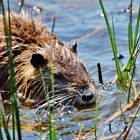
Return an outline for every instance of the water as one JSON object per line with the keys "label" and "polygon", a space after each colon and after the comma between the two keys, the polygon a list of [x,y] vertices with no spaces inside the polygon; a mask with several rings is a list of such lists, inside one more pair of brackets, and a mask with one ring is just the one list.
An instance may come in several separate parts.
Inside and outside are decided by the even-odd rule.
{"label": "water", "polygon": [[[114,79],[116,74],[115,65],[113,60],[113,56],[107,31],[105,23],[98,0],[58,0],[53,0],[49,1],[43,0],[31,0],[29,1],[25,1],[24,9],[27,10],[34,15],[40,17],[43,22],[51,29],[53,22],[53,17],[57,18],[56,19],[56,23],[54,31],[61,39],[67,42],[71,42],[78,41],[78,53],[83,60],[85,61],[90,72],[93,76],[95,82],[99,88],[99,92],[101,96],[99,98],[99,115],[101,119],[98,123],[100,125],[104,124],[98,130],[99,138],[102,139],[103,137],[115,134],[118,134],[122,132],[125,126],[124,122],[123,117],[115,119],[111,123],[111,129],[110,131],[109,123],[103,124],[105,120],[115,112],[120,105],[124,103],[124,99],[126,99],[126,95],[122,94],[121,90],[117,89],[115,85],[107,90],[103,90],[101,86],[98,81],[97,67],[97,63],[101,63],[103,75],[103,79],[105,83],[109,83]],[[67,112],[62,111],[56,115],[55,122],[57,130],[57,134],[59,139],[64,139],[69,140],[77,138],[81,126],[83,125],[83,128],[81,137],[95,126],[95,107],[79,110],[75,109],[75,110]],[[122,67],[127,61],[129,56],[128,49],[127,31],[128,27],[129,14],[127,11],[129,4],[129,0],[118,1],[114,0],[103,0],[110,22],[113,14],[115,25],[116,36],[118,47],[118,51],[124,58],[120,60]],[[23,139],[33,140],[36,139],[49,139],[48,131],[48,127],[47,123],[45,123],[42,132],[38,132],[37,124],[38,118],[32,110],[21,110],[23,135]],[[138,117],[133,127],[130,132],[129,139],[140,139],[140,135],[138,133],[140,130],[139,124],[140,119]],[[133,7],[133,20],[134,18],[133,26],[136,20],[138,8],[139,0],[135,0]],[[140,61],[138,58],[137,64],[136,75],[136,79],[138,83],[140,79],[139,65]],[[16,0],[12,0],[11,6],[14,10],[18,11],[19,9]],[[131,123],[132,118],[128,118],[129,115],[135,112],[136,108],[135,108],[130,111],[126,113],[128,123]],[[84,139],[93,140],[93,133],[91,133]],[[47,117],[44,117],[44,123],[47,122]],[[40,10],[39,14],[38,14],[36,9]]]}

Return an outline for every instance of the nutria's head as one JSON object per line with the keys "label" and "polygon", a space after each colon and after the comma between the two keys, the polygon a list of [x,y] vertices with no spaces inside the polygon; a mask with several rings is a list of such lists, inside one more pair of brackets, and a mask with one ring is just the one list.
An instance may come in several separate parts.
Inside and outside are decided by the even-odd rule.
{"label": "nutria's head", "polygon": [[[44,93],[47,92],[49,93],[49,102],[50,104],[54,102],[57,106],[62,104],[67,105],[71,104],[73,105],[80,106],[84,106],[89,105],[95,102],[95,92],[96,92],[94,83],[87,70],[82,60],[78,57],[76,49],[76,44],[75,44],[70,48],[63,44],[58,44],[60,43],[56,42],[55,47],[52,47],[47,44],[42,44],[42,47],[40,47],[28,57],[28,64],[24,65],[20,68],[24,74],[24,81],[25,79],[27,85],[25,86],[29,88],[27,91],[26,98],[31,97],[29,98],[37,99],[38,97],[40,104],[44,104],[40,107],[47,106],[47,103],[44,103]],[[44,80],[45,86],[43,87],[42,79]],[[41,76],[40,71],[41,71],[43,78],[41,78]],[[53,93],[53,89],[54,91],[54,96]],[[29,80],[29,84],[28,86],[28,82]],[[54,82],[53,80],[54,77]],[[45,92],[43,91],[46,90]],[[42,96],[43,98],[40,97]]]}
{"label": "nutria's head", "polygon": [[[95,102],[95,96],[96,92],[94,83],[86,68],[86,67],[82,60],[78,57],[76,48],[77,44],[76,43],[71,47],[61,41],[57,36],[52,33],[43,25],[39,22],[30,18],[27,19],[23,16],[14,15],[16,16],[11,16],[11,24],[12,46],[14,63],[16,76],[17,86],[18,92],[22,92],[27,100],[33,99],[37,101],[37,104],[43,107],[47,106],[46,97],[49,97],[49,101],[50,105],[53,101],[56,106],[63,105],[61,104],[67,105],[71,104],[73,105],[82,106],[89,105]],[[2,87],[3,88],[7,87],[7,84],[3,84],[4,82],[9,84],[7,74],[8,70],[7,59],[6,53],[1,53],[2,57],[1,59],[2,63],[0,65],[1,71],[1,75],[7,80],[3,80]],[[2,40],[0,43],[3,45],[5,40]],[[1,28],[0,32],[2,35],[3,31]]]}

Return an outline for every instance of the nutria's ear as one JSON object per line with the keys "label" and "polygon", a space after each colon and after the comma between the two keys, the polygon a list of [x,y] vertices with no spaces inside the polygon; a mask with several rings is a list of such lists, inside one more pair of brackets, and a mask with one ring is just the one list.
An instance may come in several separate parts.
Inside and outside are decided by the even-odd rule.
{"label": "nutria's ear", "polygon": [[75,53],[77,53],[77,42],[73,42],[75,43],[73,44],[71,50]]}
{"label": "nutria's ear", "polygon": [[37,54],[33,54],[31,59],[30,62],[37,70],[40,66],[44,65],[46,60],[44,58],[41,54],[35,53]]}

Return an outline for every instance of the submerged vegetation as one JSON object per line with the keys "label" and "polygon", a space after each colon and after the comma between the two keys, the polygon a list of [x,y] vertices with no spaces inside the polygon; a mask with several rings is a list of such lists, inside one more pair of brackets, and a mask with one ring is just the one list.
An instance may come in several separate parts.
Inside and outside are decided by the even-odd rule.
{"label": "submerged vegetation", "polygon": [[[134,30],[132,27],[132,9],[133,1],[131,0],[129,8],[129,12],[128,35],[128,41],[129,47],[128,45],[129,53],[129,58],[127,62],[123,68],[121,68],[120,63],[118,57],[117,45],[117,41],[115,37],[115,24],[112,15],[112,23],[109,23],[109,20],[103,4],[101,0],[99,0],[100,5],[102,10],[107,27],[113,53],[116,67],[117,75],[113,82],[112,80],[113,85],[115,83],[120,87],[126,90],[128,94],[127,97],[127,101],[126,105],[125,105],[109,118],[107,119],[106,123],[112,121],[112,120],[120,115],[124,115],[123,113],[129,109],[134,108],[132,107],[137,106],[137,109],[135,113],[131,123],[128,125],[128,123],[120,135],[118,134],[111,137],[112,138],[121,138],[126,139],[130,131],[140,109],[140,102],[139,104],[140,97],[140,93],[137,93],[137,92],[134,80],[136,64],[137,58],[139,54],[140,50],[139,42],[140,42],[139,26],[140,18],[140,6],[139,4],[137,19],[136,24]],[[17,139],[21,140],[22,138],[22,132],[20,118],[19,106],[19,102],[17,98],[16,82],[14,69],[14,65],[12,55],[11,33],[10,22],[10,4],[9,0],[7,0],[8,14],[8,18],[7,20],[5,16],[6,12],[3,0],[0,0],[0,4],[3,17],[5,33],[7,46],[7,51],[9,68],[11,84],[11,98],[12,106],[11,104],[12,130],[8,125],[8,121],[6,113],[4,109],[2,100],[0,92],[0,139],[4,139],[6,137],[7,140],[13,140]],[[102,126],[98,121],[100,120],[99,113],[99,96],[97,96],[96,104],[95,111],[96,109],[95,124],[93,129],[92,129],[88,132],[84,134],[82,133],[83,125],[81,125],[79,132],[79,134],[77,134],[77,139],[79,140],[83,138],[86,138],[88,135],[93,134],[95,139],[98,139],[98,128]],[[49,116],[48,122],[49,128],[49,135],[51,140],[56,140],[57,138],[57,134],[55,126],[55,112],[53,107],[49,107],[49,105],[48,104],[49,110],[48,108]],[[44,81],[41,68],[40,67],[40,72],[44,91],[47,100],[49,100],[47,86]],[[54,80],[53,71],[51,71],[52,89],[54,95]],[[24,0],[20,0],[21,3],[20,12],[24,4]],[[53,26],[52,31],[54,31],[55,19],[54,17],[54,22]],[[38,129],[40,129],[40,126],[38,126]],[[39,114],[38,117],[40,117]]]}

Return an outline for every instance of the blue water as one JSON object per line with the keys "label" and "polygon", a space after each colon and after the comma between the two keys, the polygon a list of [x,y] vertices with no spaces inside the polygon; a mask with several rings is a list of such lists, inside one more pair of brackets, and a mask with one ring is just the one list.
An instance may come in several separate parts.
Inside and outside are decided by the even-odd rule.
{"label": "blue water", "polygon": [[[107,30],[100,6],[98,0],[45,0],[32,0],[28,1],[25,1],[24,10],[28,11],[39,18],[51,29],[52,27],[54,16],[56,19],[56,23],[54,31],[61,39],[67,42],[71,43],[78,40],[78,53],[85,62],[90,72],[93,76],[93,78],[96,84],[99,85],[99,92],[104,96],[99,99],[100,100],[99,104],[100,108],[99,116],[102,118],[107,117],[113,113],[118,108],[120,103],[123,98],[120,92],[123,92],[115,87],[117,86],[112,87],[107,91],[102,89],[99,84],[98,80],[97,67],[97,63],[101,63],[103,75],[103,79],[105,83],[109,83],[115,78],[116,72],[115,68],[115,64],[113,60],[113,56],[109,38]],[[56,125],[58,138],[67,140],[76,139],[78,135],[81,125],[84,125],[82,133],[83,134],[94,127],[95,123],[95,108],[89,108],[82,110],[75,110],[71,112],[63,113],[58,113],[56,119]],[[128,29],[129,14],[127,11],[129,4],[129,0],[103,0],[105,8],[107,12],[110,23],[113,15],[115,27],[116,38],[118,47],[118,51],[124,58],[120,60],[121,66],[123,66],[127,61],[129,56],[128,47],[127,31]],[[23,139],[27,140],[41,139],[38,137],[49,139],[48,130],[48,125],[47,130],[40,132],[42,133],[37,132],[37,129],[33,129],[36,122],[35,120],[36,116],[34,115],[32,110],[21,110],[21,114],[23,119]],[[112,135],[119,132],[121,133],[125,125],[122,119],[117,119],[112,122],[112,132],[110,132],[108,124],[106,124],[98,130],[99,138],[103,138],[105,136]],[[139,139],[140,135],[136,132],[140,132],[139,125],[139,118],[132,129],[130,134],[132,139]],[[135,24],[137,15],[138,7],[140,0],[134,0],[133,9],[133,27]],[[12,0],[11,8],[18,12],[19,8],[16,0]],[[136,69],[136,80],[140,82],[140,78],[139,67],[140,61],[138,58],[137,65],[138,69]],[[86,137],[86,139],[91,140],[95,138],[91,134]],[[36,10],[33,9],[37,8],[41,10],[38,14]],[[135,109],[126,114],[129,115],[135,111]],[[29,126],[33,126],[31,128],[27,129]],[[103,120],[98,122],[103,123]],[[120,102],[117,101],[118,97]],[[128,118],[128,123],[130,120]]]}

